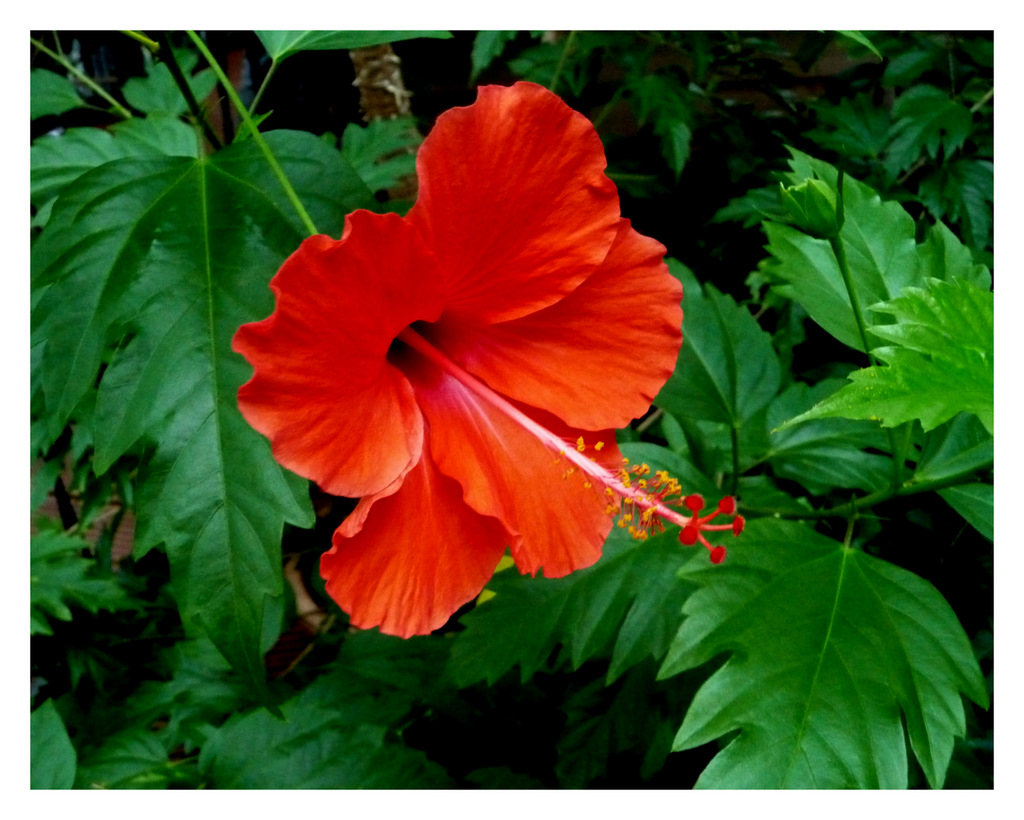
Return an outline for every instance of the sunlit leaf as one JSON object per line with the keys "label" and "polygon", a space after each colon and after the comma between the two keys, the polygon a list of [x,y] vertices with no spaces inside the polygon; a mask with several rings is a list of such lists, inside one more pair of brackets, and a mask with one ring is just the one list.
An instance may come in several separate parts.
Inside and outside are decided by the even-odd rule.
{"label": "sunlit leaf", "polygon": [[988,701],[981,674],[967,638],[949,605],[929,583],[906,571],[835,542],[797,524],[763,519],[751,522],[726,563],[719,567],[694,563],[684,566],[683,577],[704,587],[685,602],[685,619],[659,674],[665,678],[707,662],[720,653],[730,652],[729,660],[698,690],[675,740],[674,750],[693,748],[739,731],[701,774],[698,788],[906,788],[908,775],[903,720],[915,755],[933,788],[941,787],[956,737],[965,735],[965,719],[961,691],[983,707]]}
{"label": "sunlit leaf", "polygon": [[900,321],[896,324],[870,326],[869,332],[894,344],[873,350],[887,366],[874,366],[849,374],[850,383],[793,421],[832,417],[880,420],[885,427],[919,419],[926,432],[962,411],[975,413],[991,433],[993,427],[994,405],[994,297],[991,291],[983,290],[960,280],[949,283],[929,279],[928,288],[907,288],[901,298],[872,307],[873,312],[893,315]]}

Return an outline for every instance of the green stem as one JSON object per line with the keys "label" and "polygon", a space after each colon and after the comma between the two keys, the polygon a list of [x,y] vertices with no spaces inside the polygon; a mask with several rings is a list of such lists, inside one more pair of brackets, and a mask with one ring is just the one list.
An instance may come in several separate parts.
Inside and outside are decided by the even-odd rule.
{"label": "green stem", "polygon": [[135,40],[145,46],[155,55],[161,47],[159,44],[147,37],[140,32],[127,30],[120,30],[121,33]]}
{"label": "green stem", "polygon": [[303,224],[310,235],[319,233],[279,163],[252,119],[229,79],[203,41],[193,30],[186,30],[187,34],[210,65],[217,76],[225,92],[240,115],[266,159]]}
{"label": "green stem", "polygon": [[549,90],[554,94],[563,68],[576,33],[575,31],[570,31],[567,37],[554,72]]}
{"label": "green stem", "polygon": [[261,100],[265,90],[276,71],[279,64],[277,59],[273,58],[270,66],[249,108],[249,112],[250,116],[255,115],[258,105]]}
{"label": "green stem", "polygon": [[889,487],[833,507],[803,512],[782,511],[766,508],[744,507],[743,511],[746,515],[792,520],[815,519],[850,516],[851,508],[858,512],[894,498],[934,491],[954,486],[975,483],[974,477],[976,472],[991,468],[993,460],[966,472],[956,474],[932,481],[917,481],[912,478],[902,483],[898,488]]}
{"label": "green stem", "polygon": [[30,38],[32,45],[53,59],[67,71],[72,74],[82,83],[88,87],[95,93],[109,103],[119,115],[126,119],[133,119],[132,113],[115,99],[91,78],[76,67],[65,57],[53,51],[37,40]]}
{"label": "green stem", "polygon": [[977,113],[994,95],[994,87],[987,91],[985,95],[969,109],[971,114]]}
{"label": "green stem", "polygon": [[732,462],[733,468],[731,477],[729,494],[733,496],[737,495],[739,475],[739,439],[737,426],[735,424],[730,426],[732,457]]}
{"label": "green stem", "polygon": [[161,33],[161,37],[164,54],[164,61],[172,75],[193,116],[200,125],[206,138],[215,151],[222,147],[222,143],[205,116],[204,112],[195,97],[194,93],[177,60],[167,34]]}

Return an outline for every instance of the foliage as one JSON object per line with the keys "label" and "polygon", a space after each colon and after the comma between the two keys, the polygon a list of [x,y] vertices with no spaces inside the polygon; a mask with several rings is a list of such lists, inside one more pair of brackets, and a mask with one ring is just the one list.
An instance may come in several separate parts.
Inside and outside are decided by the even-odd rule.
{"label": "foliage", "polygon": [[[48,34],[33,40],[31,432],[33,536],[31,540],[32,788],[908,788],[991,788],[994,297],[992,291],[992,42],[991,33],[757,32],[408,32],[263,32],[205,36],[217,60],[241,49],[258,88],[243,89],[261,133],[234,127],[215,72],[187,35],[141,37],[162,44],[154,53],[122,33]],[[547,85],[597,125],[628,219],[667,246],[670,270],[684,283],[684,344],[676,367],[647,416],[617,434],[625,457],[675,475],[688,494],[735,495],[748,525],[720,567],[680,545],[676,527],[639,542],[614,527],[598,564],[556,580],[498,570],[484,593],[434,635],[404,640],[354,629],[325,594],[315,566],[352,502],[329,497],[274,462],[268,442],[243,422],[234,397],[250,371],[229,344],[236,327],[270,313],[269,280],[310,229],[338,237],[351,210],[405,211],[416,146],[440,109],[473,101],[472,86],[522,79]],[[415,116],[365,122],[338,71],[347,50],[395,42]],[[115,82],[93,74],[81,52],[97,47],[108,58],[127,42],[134,60]],[[325,114],[322,128],[290,121],[276,89]]]}

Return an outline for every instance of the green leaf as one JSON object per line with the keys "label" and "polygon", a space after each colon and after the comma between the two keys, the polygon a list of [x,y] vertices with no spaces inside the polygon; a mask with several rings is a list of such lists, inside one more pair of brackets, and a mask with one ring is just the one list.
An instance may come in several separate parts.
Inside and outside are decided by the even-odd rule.
{"label": "green leaf", "polygon": [[[898,297],[908,287],[922,287],[929,276],[949,281],[970,269],[969,279],[978,282],[988,275],[970,260],[970,254],[944,226],[931,229],[923,246],[915,246],[915,224],[903,207],[895,202],[883,202],[871,188],[845,175],[843,184],[844,222],[840,233],[862,316],[872,305]],[[770,222],[764,225],[770,243],[768,248],[773,256],[761,267],[781,295],[798,302],[818,324],[842,342],[858,350],[864,350],[849,296],[833,247],[828,240],[813,238],[789,225]],[[787,181],[794,186],[816,177],[835,190],[839,174],[833,166],[789,148],[792,155]],[[890,321],[885,316],[875,318],[876,325]]]}
{"label": "green leaf", "polygon": [[965,237],[974,248],[983,249],[992,245],[993,202],[994,198],[994,167],[992,161],[979,159],[960,159],[944,164],[922,180],[918,188],[918,196],[936,219],[945,219],[963,226]]}
{"label": "green leaf", "polygon": [[[188,112],[188,104],[165,62],[151,65],[146,78],[135,77],[126,81],[121,90],[127,102],[136,109],[148,114],[159,114],[175,116]],[[193,52],[178,52],[181,69],[197,101],[202,102],[213,90],[217,82],[216,76],[211,69],[206,69],[193,76],[191,72],[198,60],[198,56]]]}
{"label": "green leaf", "polygon": [[296,53],[311,50],[347,50],[423,37],[431,38],[448,39],[452,37],[451,33],[446,31],[255,31],[257,36],[273,60],[280,61]]}
{"label": "green leaf", "polygon": [[136,727],[113,734],[101,746],[85,755],[80,764],[75,784],[78,789],[165,789],[177,779],[174,765],[170,760],[160,734],[145,728]]}
{"label": "green leaf", "polygon": [[[30,150],[31,186],[31,204],[41,211],[52,207],[52,203],[63,188],[86,172],[106,162],[127,157],[199,156],[199,144],[194,130],[183,122],[171,118],[154,117],[143,119],[137,118],[115,124],[108,129],[88,128],[72,128],[59,135],[45,135],[34,142]],[[47,219],[40,219],[37,224],[44,225]]]}
{"label": "green leaf", "polygon": [[74,783],[77,763],[77,755],[63,722],[52,700],[47,700],[30,715],[31,756],[30,783],[32,789],[70,789]]}
{"label": "green leaf", "polygon": [[837,31],[837,33],[855,41],[865,47],[881,60],[884,59],[882,55],[879,51],[863,33],[859,31]]}
{"label": "green leaf", "polygon": [[973,128],[971,111],[962,104],[952,99],[940,89],[927,85],[916,85],[900,95],[893,108],[894,123],[892,127],[891,139],[884,162],[890,178],[895,179],[898,174],[912,165],[924,153],[933,160],[938,159],[940,149],[947,160],[963,145]]}
{"label": "green leaf", "polygon": [[965,475],[979,470],[991,468],[994,457],[994,438],[974,414],[961,413],[928,434],[913,477],[914,482],[933,482],[945,480],[957,475]]}
{"label": "green leaf", "polygon": [[[898,203],[883,201],[869,188],[846,175],[843,188],[844,222],[840,235],[845,247],[848,264],[862,312],[870,305],[898,295],[906,286],[918,283],[914,221]],[[780,294],[799,303],[818,324],[842,342],[858,350],[863,347],[846,285],[831,244],[827,239],[813,238],[791,226],[769,222],[764,225],[772,258],[762,269],[777,282],[776,288]],[[835,192],[839,173],[830,165],[791,149],[793,171],[786,177],[793,186],[814,178],[825,181]]]}
{"label": "green leaf", "polygon": [[80,537],[53,530],[45,530],[31,537],[31,634],[53,634],[47,617],[70,622],[72,618],[71,606],[77,606],[94,613],[104,609],[110,611],[135,607],[114,577],[96,577],[96,560],[82,555],[91,546]]}
{"label": "green leaf", "polygon": [[393,697],[380,698],[377,685],[338,674],[319,680],[280,708],[284,719],[278,719],[265,710],[235,715],[214,732],[200,754],[200,767],[218,788],[444,788],[452,786],[444,770],[420,752],[388,739],[386,726],[409,710],[412,694],[400,695],[397,705]]}
{"label": "green leaf", "polygon": [[938,491],[939,495],[962,516],[981,534],[990,540],[994,540],[994,488],[992,484],[972,483],[946,488]]}
{"label": "green leaf", "polygon": [[[639,543],[616,526],[604,546],[604,555],[595,565],[559,579],[529,578],[510,570],[496,574],[486,588],[497,594],[461,618],[466,628],[454,642],[449,671],[460,688],[482,679],[492,684],[518,664],[523,683],[545,664],[557,644],[564,643],[574,669],[592,657],[604,654],[611,657],[607,680],[613,681],[627,669],[649,657],[660,658],[678,622],[678,614],[689,587],[676,581],[675,570],[687,559],[707,560],[707,556],[681,547],[674,529]],[[625,444],[621,449],[633,463],[648,463],[652,470],[666,469],[682,483],[685,493],[717,493],[715,486],[672,452],[651,444]]]}
{"label": "green leaf", "polygon": [[961,691],[983,707],[988,700],[981,673],[967,638],[948,604],[928,582],[906,571],[835,542],[795,523],[762,519],[750,523],[723,566],[687,563],[682,576],[704,587],[685,602],[685,619],[659,674],[663,678],[694,668],[727,651],[731,656],[697,692],[675,740],[674,750],[693,748],[739,731],[701,773],[698,788],[906,788],[908,776],[902,713],[914,752],[932,787],[941,787],[956,737],[966,733]]}
{"label": "green leaf", "polygon": [[471,54],[471,61],[472,67],[469,80],[471,84],[475,83],[478,76],[484,70],[504,51],[506,45],[517,37],[518,31],[479,31],[475,37]]}
{"label": "green leaf", "polygon": [[886,486],[893,476],[892,460],[887,456],[865,452],[866,447],[884,451],[888,447],[887,437],[872,422],[841,419],[824,419],[778,429],[784,422],[798,415],[837,389],[840,380],[826,380],[812,387],[802,383],[795,383],[772,401],[767,416],[767,427],[770,432],[770,450],[760,458],[769,462],[776,476],[796,480],[814,494],[820,495],[834,488],[858,489],[871,492]]}
{"label": "green leaf", "polygon": [[899,299],[873,306],[872,311],[894,315],[899,324],[869,326],[870,332],[896,345],[876,348],[873,353],[889,366],[874,366],[849,374],[850,383],[793,421],[832,417],[878,420],[889,428],[918,418],[926,432],[963,411],[975,413],[991,433],[994,419],[994,294],[957,279],[950,283],[929,279],[928,288],[907,288]]}
{"label": "green leaf", "polygon": [[813,104],[819,126],[805,134],[820,146],[833,150],[845,157],[877,158],[882,155],[890,139],[891,119],[886,109],[875,104],[870,94],[862,93],[852,97],[844,97],[837,105],[824,100]]}
{"label": "green leaf", "polygon": [[32,69],[30,76],[30,118],[34,119],[49,115],[57,115],[76,108],[87,107],[87,103],[80,97],[74,85],[66,77],[44,69]]}
{"label": "green leaf", "polygon": [[728,423],[737,429],[772,400],[780,386],[780,368],[768,334],[762,330],[747,309],[709,286],[703,294],[692,278],[684,280],[684,341],[675,372],[653,402],[681,418],[698,419]]}
{"label": "green leaf", "polygon": [[415,150],[421,141],[413,117],[400,117],[392,120],[375,120],[362,127],[354,123],[347,125],[343,133],[341,153],[372,192],[381,191],[395,186],[403,177],[415,174]]}
{"label": "green leaf", "polygon": [[[139,472],[137,554],[165,542],[182,617],[190,630],[208,634],[234,666],[259,682],[264,675],[259,646],[266,597],[281,594],[280,536],[284,520],[307,526],[313,522],[305,483],[275,464],[267,441],[248,426],[236,408],[236,391],[251,374],[247,364],[229,348],[238,325],[265,317],[273,307],[267,281],[305,235],[302,226],[255,144],[247,141],[203,159],[122,160],[100,166],[64,189],[48,226],[33,248],[37,287],[46,288],[36,309],[36,338],[46,340],[41,374],[52,436],[56,436],[95,380],[105,347],[125,335],[101,379],[97,401],[95,470],[100,474],[140,439],[151,447]],[[309,133],[271,132],[266,139],[321,230],[340,233],[343,213],[365,204],[370,193],[338,154]]]}

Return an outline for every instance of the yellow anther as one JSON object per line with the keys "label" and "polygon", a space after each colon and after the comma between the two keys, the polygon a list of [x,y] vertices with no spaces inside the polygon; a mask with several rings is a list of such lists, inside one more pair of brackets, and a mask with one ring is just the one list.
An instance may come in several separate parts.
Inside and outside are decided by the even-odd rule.
{"label": "yellow anther", "polygon": [[583,487],[588,489],[592,487],[592,485],[589,481],[585,481]]}
{"label": "yellow anther", "polygon": [[625,529],[627,527],[626,523],[623,519],[619,519],[617,523],[617,527]]}
{"label": "yellow anther", "polygon": [[583,452],[586,446],[584,440],[581,435],[576,442],[576,448],[579,452]]}
{"label": "yellow anther", "polygon": [[611,515],[615,515],[618,511],[618,506],[612,504],[607,505],[605,510],[606,514]]}
{"label": "yellow anther", "polygon": [[606,487],[605,490],[605,494],[610,497],[614,499],[615,495],[614,491],[610,488]]}
{"label": "yellow anther", "polygon": [[644,479],[639,479],[638,483],[638,487],[642,489],[647,487],[647,481]]}
{"label": "yellow anther", "polygon": [[599,451],[604,448],[604,443],[603,441],[599,441],[595,443],[594,448],[595,450]]}
{"label": "yellow anther", "polygon": [[637,468],[636,474],[640,476],[649,474],[650,470],[649,466],[645,462]]}

